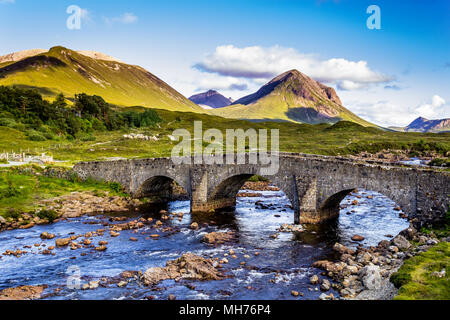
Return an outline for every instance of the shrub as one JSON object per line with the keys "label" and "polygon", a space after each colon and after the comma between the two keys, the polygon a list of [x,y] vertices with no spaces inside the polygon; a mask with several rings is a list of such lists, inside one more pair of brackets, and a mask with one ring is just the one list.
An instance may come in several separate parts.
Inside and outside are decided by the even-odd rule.
{"label": "shrub", "polygon": [[110,189],[117,193],[120,193],[123,189],[123,187],[119,184],[121,183],[113,182],[109,182],[108,185]]}
{"label": "shrub", "polygon": [[8,209],[6,213],[4,215],[5,218],[10,218],[14,220],[18,220],[21,215],[16,209],[10,208],[12,209]]}
{"label": "shrub", "polygon": [[45,141],[47,140],[43,134],[33,130],[31,130],[26,133],[29,140],[37,142],[41,141]]}
{"label": "shrub", "polygon": [[51,223],[58,218],[58,214],[56,211],[52,210],[45,210],[45,209],[33,214],[43,220],[45,219],[49,221]]}
{"label": "shrub", "polygon": [[398,289],[410,282],[412,279],[411,275],[408,273],[403,273],[397,272],[393,274],[392,275],[390,279],[391,283],[393,283],[396,288]]}
{"label": "shrub", "polygon": [[15,186],[13,185],[11,181],[8,181],[7,184],[8,185],[6,189],[0,190],[0,199],[11,198],[19,196],[21,194],[21,190]]}
{"label": "shrub", "polygon": [[8,118],[0,118],[0,126],[6,126],[4,127],[14,128],[17,124],[17,123],[14,119]]}
{"label": "shrub", "polygon": [[450,167],[450,159],[446,159],[436,158],[437,159],[433,159],[429,164],[430,166],[443,167]]}

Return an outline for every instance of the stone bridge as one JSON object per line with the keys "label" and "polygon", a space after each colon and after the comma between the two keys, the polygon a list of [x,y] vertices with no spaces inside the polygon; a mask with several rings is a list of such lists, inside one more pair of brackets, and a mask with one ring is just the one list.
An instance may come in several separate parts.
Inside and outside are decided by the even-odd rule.
{"label": "stone bridge", "polygon": [[[254,175],[264,176],[283,191],[289,199],[295,212],[295,223],[319,223],[339,216],[339,204],[349,193],[358,188],[377,192],[386,196],[395,201],[410,218],[422,225],[429,222],[441,221],[445,218],[449,205],[450,173],[411,166],[390,165],[374,162],[363,162],[337,157],[318,156],[312,155],[279,153],[279,171],[273,175],[264,175],[263,165],[241,164],[229,164],[224,159],[223,164],[195,164],[192,157],[192,164],[176,164],[169,158],[88,162],[82,162],[75,165],[74,170],[82,179],[88,177],[100,180],[119,183],[134,197],[166,197],[171,195],[174,181],[184,189],[191,200],[191,212],[202,212],[235,206],[237,193],[248,179]],[[251,155],[247,154],[246,159]]]}

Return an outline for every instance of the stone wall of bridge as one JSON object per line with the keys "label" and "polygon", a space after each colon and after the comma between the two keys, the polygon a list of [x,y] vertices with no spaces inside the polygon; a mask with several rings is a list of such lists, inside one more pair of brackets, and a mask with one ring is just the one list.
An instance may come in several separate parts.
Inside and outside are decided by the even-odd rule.
{"label": "stone wall of bridge", "polygon": [[262,166],[250,164],[221,164],[217,165],[195,164],[175,164],[170,158],[92,162],[85,162],[75,165],[74,170],[83,178],[89,177],[100,180],[118,182],[131,194],[136,197],[157,196],[168,198],[171,192],[171,181],[174,181],[184,189],[191,200],[191,208],[193,212],[200,212],[235,206],[237,193],[248,179],[255,174],[264,176],[283,191],[290,200],[295,212],[295,223],[320,223],[338,216],[340,202],[355,189],[365,189],[381,193],[394,201],[419,225],[444,219],[449,206],[450,176],[448,172],[435,171],[405,166],[390,166],[381,164],[357,162],[341,158],[288,154],[280,155],[279,171],[275,174],[268,176],[261,173]]}

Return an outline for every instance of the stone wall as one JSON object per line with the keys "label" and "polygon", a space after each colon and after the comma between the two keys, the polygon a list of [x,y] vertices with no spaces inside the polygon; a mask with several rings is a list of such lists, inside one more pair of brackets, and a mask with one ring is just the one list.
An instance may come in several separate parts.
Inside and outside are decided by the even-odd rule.
{"label": "stone wall", "polygon": [[[449,205],[450,173],[408,166],[398,166],[375,163],[357,162],[343,158],[297,154],[281,154],[279,170],[275,175],[264,176],[282,190],[290,200],[295,212],[295,223],[319,223],[336,217],[339,213],[339,204],[353,189],[365,189],[381,193],[394,201],[418,224],[423,224],[444,219]],[[172,180],[184,189],[191,200],[192,211],[208,211],[224,207],[234,206],[236,195],[247,179],[255,174],[262,175],[262,166],[249,164],[220,164],[216,165],[196,164],[174,164],[170,158],[159,159],[126,160],[103,162],[85,162],[75,165],[74,169],[82,178],[91,177],[102,180],[118,182],[130,193],[137,197],[151,195],[170,196]]]}

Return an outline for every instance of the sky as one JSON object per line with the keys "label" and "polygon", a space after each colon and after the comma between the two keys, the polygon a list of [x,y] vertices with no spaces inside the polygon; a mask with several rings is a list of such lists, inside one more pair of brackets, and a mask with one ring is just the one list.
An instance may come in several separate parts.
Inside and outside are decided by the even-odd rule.
{"label": "sky", "polygon": [[[121,1],[49,0],[0,0],[0,55],[27,49],[39,48],[46,49],[59,45],[75,50],[94,50],[110,55],[130,64],[140,65],[159,77],[187,97],[209,89],[217,90],[226,96],[236,99],[254,92],[278,74],[295,68],[324,84],[334,87],[346,107],[361,117],[382,126],[404,126],[420,116],[430,119],[450,118],[450,0],[399,0],[395,1],[359,0],[190,0],[166,0],[162,1],[136,0]],[[80,14],[80,28],[68,27],[67,21],[75,12]],[[67,11],[70,6],[77,6],[81,11]]]}

